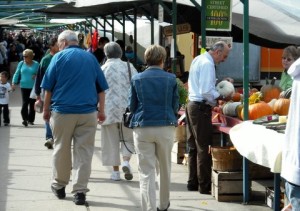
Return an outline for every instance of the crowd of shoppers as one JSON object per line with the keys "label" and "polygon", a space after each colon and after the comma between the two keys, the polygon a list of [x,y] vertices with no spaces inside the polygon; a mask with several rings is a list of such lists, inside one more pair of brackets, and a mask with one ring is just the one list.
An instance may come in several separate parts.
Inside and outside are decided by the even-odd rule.
{"label": "crowd of shoppers", "polygon": [[[21,113],[24,126],[34,125],[35,117],[34,102],[43,101],[43,119],[45,120],[46,138],[45,146],[53,151],[52,159],[53,169],[51,184],[51,190],[58,199],[66,198],[66,188],[72,175],[72,192],[75,205],[85,205],[86,195],[89,190],[88,185],[91,169],[97,123],[101,125],[101,137],[102,165],[112,167],[111,179],[117,181],[121,180],[119,166],[121,165],[125,180],[132,180],[133,176],[130,162],[133,152],[137,157],[140,189],[141,210],[166,210],[170,207],[171,157],[179,103],[178,89],[175,75],[164,70],[167,54],[166,49],[159,45],[151,45],[145,50],[144,59],[148,69],[139,74],[129,60],[129,54],[133,51],[125,51],[124,41],[110,42],[105,36],[99,39],[98,49],[91,53],[80,47],[80,41],[75,31],[65,30],[56,38],[50,39],[48,43],[49,53],[44,54],[40,47],[41,40],[27,43],[28,48],[23,49],[21,58],[19,53],[20,45],[12,41],[6,53],[1,53],[3,65],[8,61],[11,66],[11,70],[1,72],[0,99],[0,118],[2,108],[4,126],[10,125],[8,92],[15,89],[17,84],[21,87],[22,101]],[[215,66],[226,60],[230,52],[230,48],[224,41],[218,41],[208,51],[196,57],[192,62],[188,75],[189,99],[186,109],[187,124],[189,132],[188,143],[188,167],[189,171],[187,189],[191,191],[198,191],[202,194],[209,194],[211,190],[211,161],[210,148],[212,137],[211,110],[219,99],[227,101],[231,97],[221,96],[216,90]],[[292,87],[291,105],[286,132],[286,140],[283,150],[283,167],[282,176],[286,181],[286,193],[290,203],[285,209],[299,210],[299,159],[299,127],[293,124],[298,112],[297,84],[299,68],[299,50],[293,46],[289,46],[283,50],[282,63],[284,70],[281,77],[280,85],[283,91]],[[123,127],[122,116],[128,105],[133,115],[129,128]],[[159,196],[157,205],[156,188],[156,175],[158,182]],[[8,81],[9,73],[13,73],[12,87]],[[38,99],[29,98],[33,91]],[[6,44],[2,41],[0,48]]]}

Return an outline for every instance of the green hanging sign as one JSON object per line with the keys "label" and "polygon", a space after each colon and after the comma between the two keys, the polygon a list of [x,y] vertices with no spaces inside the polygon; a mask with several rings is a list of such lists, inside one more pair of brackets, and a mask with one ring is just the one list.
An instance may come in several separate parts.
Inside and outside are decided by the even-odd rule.
{"label": "green hanging sign", "polygon": [[231,29],[232,7],[231,0],[206,0],[206,30],[230,31],[231,31]]}

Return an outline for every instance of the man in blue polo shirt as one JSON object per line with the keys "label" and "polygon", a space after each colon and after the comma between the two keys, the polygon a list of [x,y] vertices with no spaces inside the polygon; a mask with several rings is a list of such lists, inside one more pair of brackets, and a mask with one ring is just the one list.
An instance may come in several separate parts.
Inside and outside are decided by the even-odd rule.
{"label": "man in blue polo shirt", "polygon": [[[58,44],[60,52],[54,55],[44,76],[41,86],[45,91],[45,98],[43,112],[43,118],[51,123],[54,141],[53,164],[53,175],[51,187],[54,194],[60,199],[66,198],[65,187],[69,182],[70,178],[70,171],[72,168],[72,182],[73,186],[72,191],[74,195],[74,204],[83,206],[86,202],[86,194],[89,190],[87,186],[91,171],[91,165],[94,148],[95,136],[97,124],[97,118],[99,123],[105,120],[104,108],[105,100],[105,91],[108,87],[106,80],[95,57],[91,54],[81,49],[78,45],[78,38],[75,32],[68,30],[61,33],[58,37]],[[73,162],[72,164],[71,146],[73,140]]]}

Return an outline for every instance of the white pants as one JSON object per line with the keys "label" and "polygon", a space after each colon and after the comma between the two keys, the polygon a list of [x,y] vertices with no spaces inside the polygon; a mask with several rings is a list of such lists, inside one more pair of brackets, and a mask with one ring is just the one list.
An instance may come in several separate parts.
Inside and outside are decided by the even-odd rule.
{"label": "white pants", "polygon": [[174,136],[175,130],[175,126],[161,126],[159,127],[147,127],[139,128],[141,127],[134,128],[134,142],[136,149],[140,180],[140,188],[142,211],[154,211],[157,209],[156,204],[156,196],[155,169],[159,176],[159,180],[158,184],[159,188],[159,204],[158,208],[163,210],[166,209],[170,200],[170,188],[171,160],[171,153],[173,145]]}
{"label": "white pants", "polygon": [[[105,166],[118,166],[121,164],[120,157],[120,142],[121,144],[121,153],[123,157],[126,157],[131,158],[132,152],[134,152],[133,137],[133,130],[125,127],[120,128],[121,124],[122,123],[114,123],[112,124],[106,125],[102,125],[101,128],[101,139],[102,161],[102,165]],[[123,140],[121,143],[121,137],[122,133],[126,145],[125,147]],[[129,153],[128,149],[131,151]]]}
{"label": "white pants", "polygon": [[[57,189],[64,187],[69,183],[71,170],[72,168],[72,182],[73,186],[72,193],[75,193],[79,191],[84,193],[90,191],[87,187],[88,182],[91,172],[91,165],[94,148],[96,128],[97,126],[97,112],[86,114],[63,114],[52,112],[50,122],[52,129],[54,141],[53,162],[53,171],[52,186]],[[71,146],[72,141],[73,139],[73,165],[72,162]]]}

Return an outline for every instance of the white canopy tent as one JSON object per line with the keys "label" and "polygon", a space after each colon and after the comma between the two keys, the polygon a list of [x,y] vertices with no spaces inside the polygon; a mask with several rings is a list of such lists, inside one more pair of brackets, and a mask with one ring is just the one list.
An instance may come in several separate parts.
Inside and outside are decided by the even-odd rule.
{"label": "white canopy tent", "polygon": [[[279,43],[286,43],[291,44],[300,45],[300,29],[296,26],[300,25],[300,0],[288,0],[284,1],[276,0],[251,0],[249,3],[249,33],[261,38],[271,41]],[[140,2],[145,2],[145,0],[73,0],[63,0],[69,2],[75,2],[75,7],[86,7],[95,5],[116,4],[116,5],[120,2],[134,2],[138,4]],[[232,0],[232,25],[236,26],[241,29],[243,29],[243,3],[239,0]],[[176,2],[179,4],[194,7],[195,5],[189,0],[177,0]],[[172,0],[162,0],[167,3],[172,3]],[[194,0],[200,5],[201,5],[201,0]],[[180,14],[184,16],[186,14]]]}
{"label": "white canopy tent", "polygon": [[[250,33],[266,39],[281,43],[292,43],[300,46],[300,29],[295,26],[300,26],[300,1],[296,0],[279,1],[277,0],[250,0],[249,3],[249,31]],[[243,28],[242,18],[243,14],[243,4],[238,0],[233,0],[233,10],[232,8],[233,14],[232,23],[240,28]]]}

